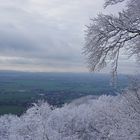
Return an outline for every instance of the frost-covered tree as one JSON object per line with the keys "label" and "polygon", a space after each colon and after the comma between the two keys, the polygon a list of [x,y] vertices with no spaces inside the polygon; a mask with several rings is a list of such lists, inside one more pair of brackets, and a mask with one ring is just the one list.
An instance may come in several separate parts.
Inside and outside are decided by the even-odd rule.
{"label": "frost-covered tree", "polygon": [[108,63],[111,63],[113,76],[114,75],[118,74],[117,73],[118,62],[120,50],[123,49],[125,50],[125,53],[127,53],[129,57],[134,56],[136,57],[138,62],[140,62],[140,0],[106,0],[105,4],[105,8],[110,5],[116,4],[119,2],[127,2],[125,9],[121,11],[116,15],[110,15],[100,14],[95,18],[90,21],[92,21],[88,27],[87,25],[86,40],[86,44],[84,48],[84,52],[88,57],[88,61],[89,67],[91,71],[100,70],[105,67]]}
{"label": "frost-covered tree", "polygon": [[140,90],[138,87],[137,94],[135,94],[136,90],[126,90],[123,94],[116,96],[106,96],[104,95],[96,99],[88,99],[88,101],[79,103],[78,104],[75,102],[64,106],[60,108],[51,108],[47,103],[35,104],[32,108],[28,109],[26,113],[19,117],[11,115],[5,115],[0,117],[0,140],[139,140],[140,138]]}

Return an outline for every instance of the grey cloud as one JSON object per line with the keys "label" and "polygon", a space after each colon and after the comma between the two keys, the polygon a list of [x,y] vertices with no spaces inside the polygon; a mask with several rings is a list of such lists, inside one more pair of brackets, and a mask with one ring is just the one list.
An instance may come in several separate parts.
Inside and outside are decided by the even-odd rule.
{"label": "grey cloud", "polygon": [[[32,58],[35,57],[43,58],[42,57],[48,61],[48,59],[56,59],[62,61],[63,59],[68,60],[69,64],[71,60],[76,61],[76,60],[81,58],[80,51],[82,43],[79,42],[81,42],[78,31],[74,29],[76,29],[75,25],[73,26],[72,24],[66,23],[62,23],[62,21],[57,21],[57,19],[53,18],[51,18],[39,17],[39,15],[35,16],[34,14],[32,15],[26,11],[22,9],[17,8],[16,6],[14,9],[12,5],[12,8],[3,8],[3,12],[5,9],[4,15],[6,15],[7,19],[5,19],[5,23],[3,20],[0,26],[4,29],[1,29],[0,42],[1,54],[10,56],[14,55],[19,56],[19,55]],[[78,50],[80,52],[75,52]]]}
{"label": "grey cloud", "polygon": [[[67,68],[73,70],[79,69],[84,72],[86,65],[84,56],[80,53],[82,53],[82,48],[84,44],[84,33],[85,25],[89,23],[89,18],[93,17],[102,10],[102,7],[104,0],[73,0],[69,1],[63,0],[17,0],[1,0],[0,7],[0,56],[4,57],[2,60],[0,57],[0,69],[8,68],[9,69],[18,69],[23,66],[27,65],[35,69],[41,69],[45,71],[51,67],[51,69],[55,69],[62,70]],[[3,64],[6,67],[2,67]]]}

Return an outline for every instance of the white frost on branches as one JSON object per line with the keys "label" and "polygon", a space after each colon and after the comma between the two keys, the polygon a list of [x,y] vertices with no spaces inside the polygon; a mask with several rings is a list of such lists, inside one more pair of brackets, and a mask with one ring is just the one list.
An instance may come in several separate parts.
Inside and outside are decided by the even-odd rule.
{"label": "white frost on branches", "polygon": [[[111,62],[113,75],[116,75],[117,71],[119,55],[121,48],[125,49],[125,53],[127,53],[129,57],[133,56],[137,56],[136,57],[139,63],[140,61],[140,0],[128,0],[127,4],[127,8],[124,10],[119,12],[117,16],[113,15],[109,15],[99,14],[98,17],[91,20],[91,25],[87,26],[86,39],[86,44],[84,48],[84,53],[88,56],[88,60],[89,68],[93,71],[99,70],[103,68],[110,62]],[[124,0],[106,0],[105,6],[111,5],[115,4],[119,2],[126,1]]]}
{"label": "white frost on branches", "polygon": [[114,97],[112,96],[102,96],[97,99],[90,99],[88,102],[79,104],[72,103],[61,108],[57,108],[53,109],[46,103],[36,104],[32,107],[28,109],[26,113],[19,117],[12,115],[5,115],[0,117],[0,140],[139,140],[140,138],[140,92],[139,88],[134,90],[130,91],[131,90],[125,91],[125,93]]}
{"label": "white frost on branches", "polygon": [[109,5],[113,5],[118,3],[121,2],[126,1],[124,0],[105,0],[105,5],[103,6],[107,7]]}

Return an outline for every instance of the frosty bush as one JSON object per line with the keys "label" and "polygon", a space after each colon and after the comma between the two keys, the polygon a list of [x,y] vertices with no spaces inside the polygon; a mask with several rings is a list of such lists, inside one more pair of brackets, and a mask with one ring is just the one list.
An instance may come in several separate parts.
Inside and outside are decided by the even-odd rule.
{"label": "frosty bush", "polygon": [[137,92],[131,91],[129,90],[122,94],[117,96],[101,96],[97,99],[89,99],[88,102],[79,104],[72,103],[59,108],[52,109],[47,103],[34,104],[34,106],[28,109],[26,113],[19,117],[12,115],[5,115],[0,117],[0,140],[139,140],[140,138],[140,91],[138,88]]}

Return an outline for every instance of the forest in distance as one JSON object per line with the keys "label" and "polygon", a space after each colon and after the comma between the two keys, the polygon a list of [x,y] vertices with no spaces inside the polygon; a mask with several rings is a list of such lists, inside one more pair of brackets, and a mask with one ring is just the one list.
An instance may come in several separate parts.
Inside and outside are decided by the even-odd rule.
{"label": "forest in distance", "polygon": [[117,88],[113,88],[110,84],[110,76],[106,74],[81,73],[39,73],[19,72],[9,71],[5,72],[1,71],[0,74],[0,114],[15,114],[20,115],[24,112],[25,112],[28,107],[32,106],[32,103],[36,102],[39,100],[43,100],[47,101],[50,105],[57,106],[62,106],[63,104],[71,102],[73,100],[81,97],[90,95],[97,96],[104,94],[109,95],[115,95],[123,89],[128,85],[128,76],[124,75],[119,75],[118,78],[118,86]]}

